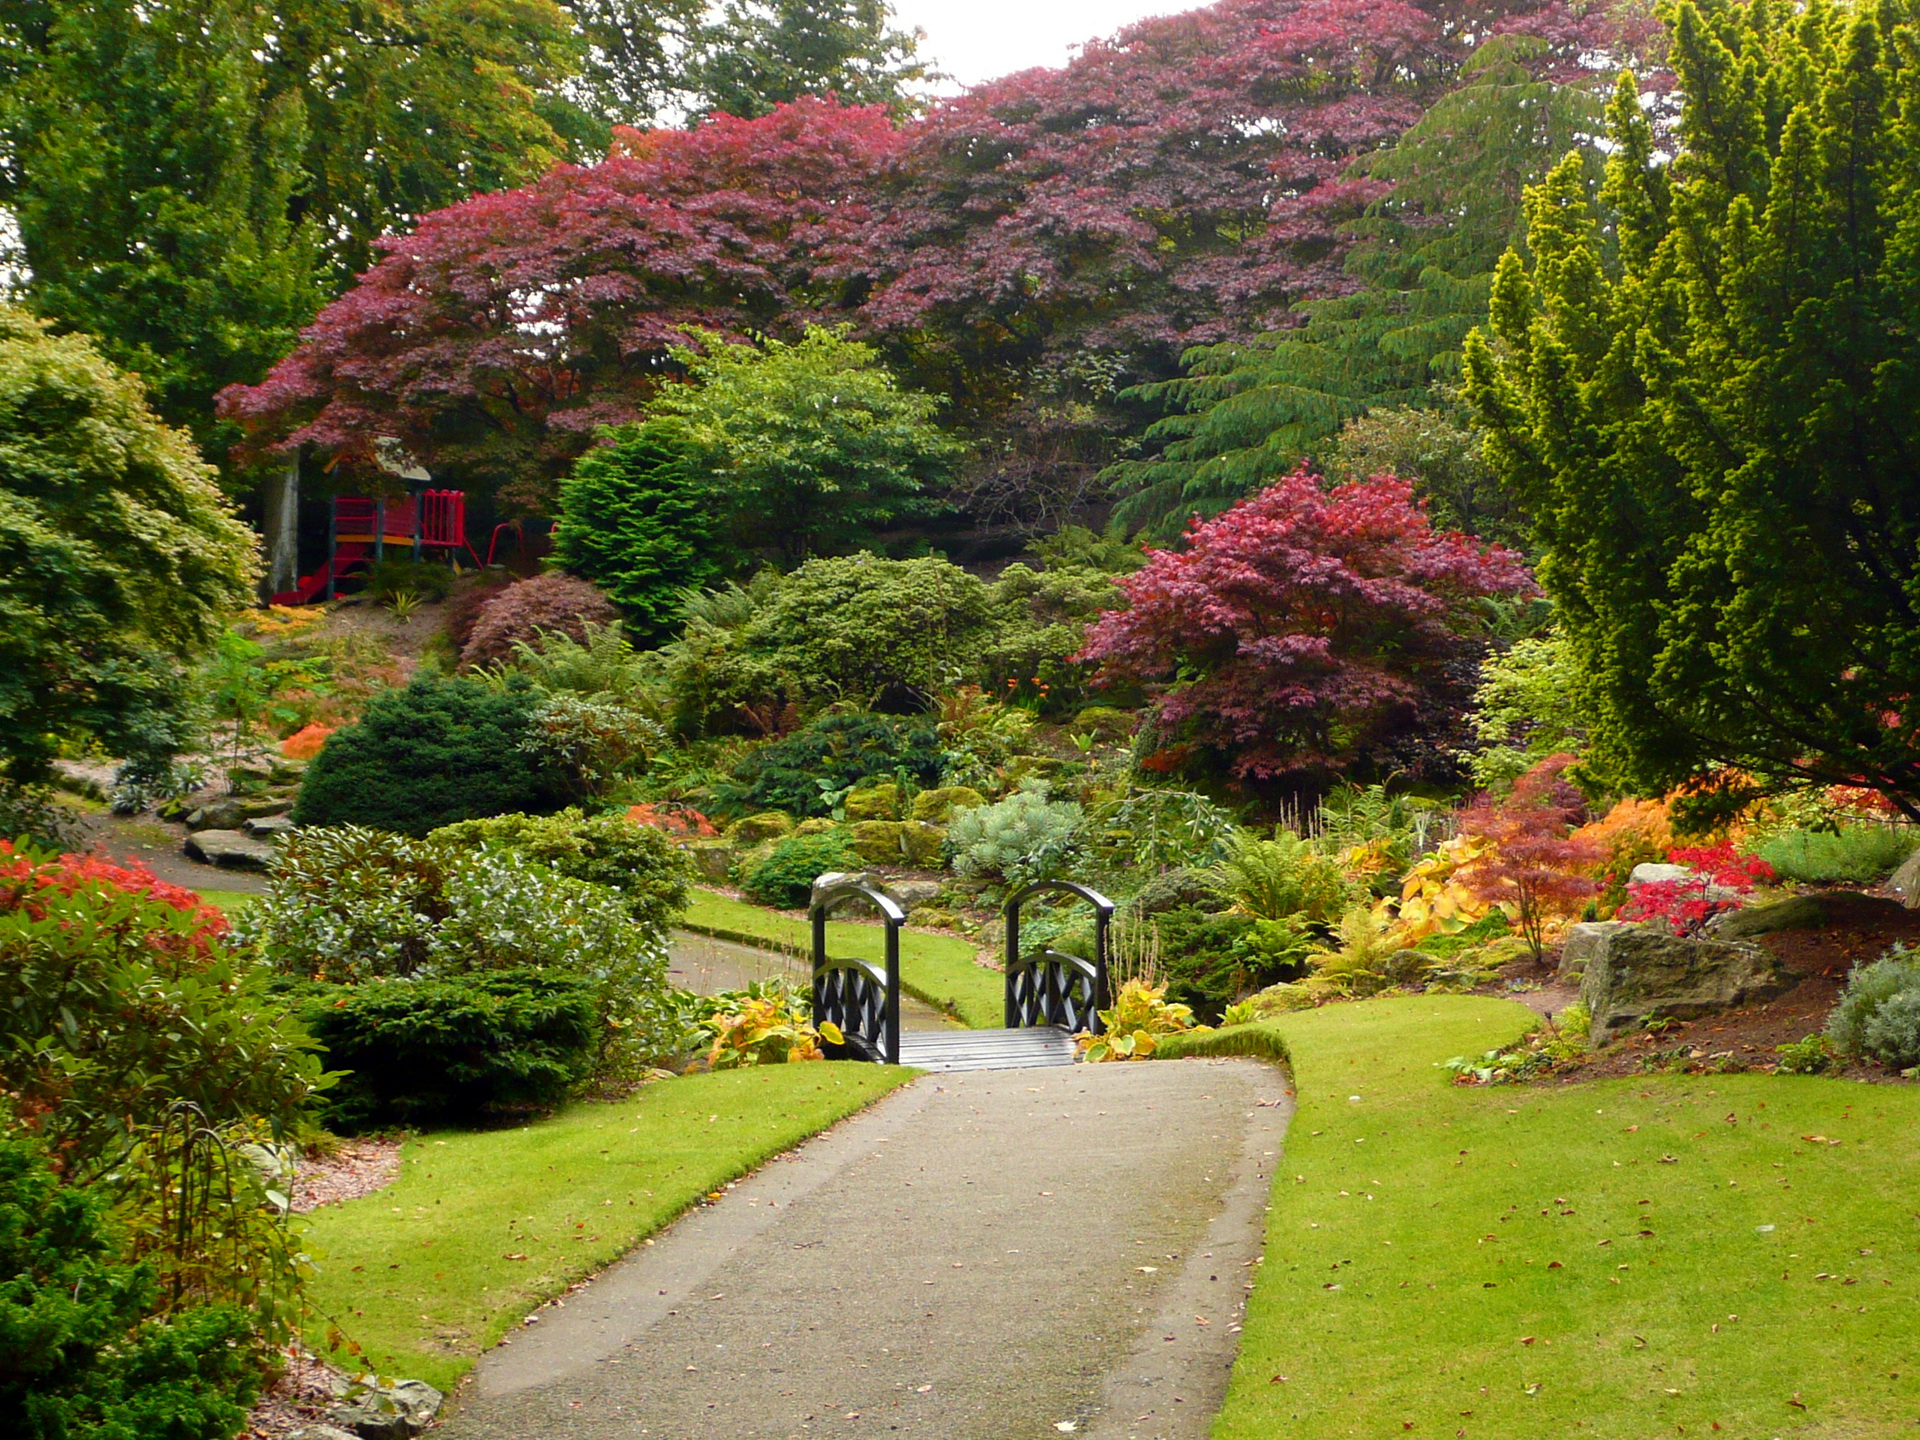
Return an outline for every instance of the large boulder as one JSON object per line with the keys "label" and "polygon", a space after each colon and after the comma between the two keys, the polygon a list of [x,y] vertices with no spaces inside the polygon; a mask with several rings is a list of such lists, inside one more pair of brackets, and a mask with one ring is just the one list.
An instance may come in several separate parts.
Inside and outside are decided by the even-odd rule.
{"label": "large boulder", "polygon": [[1570,979],[1583,977],[1588,963],[1613,933],[1625,927],[1626,921],[1579,922],[1568,929],[1559,957],[1557,969],[1559,974]]}
{"label": "large boulder", "polygon": [[1595,1045],[1607,1043],[1623,1032],[1657,1017],[1687,1020],[1775,998],[1790,989],[1797,979],[1763,948],[1750,942],[1681,938],[1652,927],[1625,925],[1594,938],[1585,959],[1581,998],[1592,1016],[1591,1033]]}
{"label": "large boulder", "polygon": [[1824,898],[1817,896],[1798,896],[1779,902],[1727,912],[1714,918],[1706,927],[1712,938],[1729,941],[1749,939],[1763,934],[1822,926],[1829,922],[1829,907]]}
{"label": "large boulder", "polygon": [[1888,883],[1889,887],[1906,908],[1920,908],[1920,848],[1895,870]]}
{"label": "large boulder", "polygon": [[733,847],[723,840],[702,840],[686,846],[685,850],[699,878],[709,883],[724,884],[729,878],[734,857]]}
{"label": "large boulder", "polygon": [[271,843],[236,829],[199,831],[188,836],[182,848],[189,858],[220,868],[242,870],[268,870],[275,859],[275,850]]}
{"label": "large boulder", "polygon": [[921,822],[870,820],[856,823],[850,827],[849,838],[852,849],[863,859],[875,864],[888,864],[921,867],[936,864],[940,856],[945,832],[939,827]]}
{"label": "large boulder", "polygon": [[196,808],[186,815],[184,822],[188,831],[219,830],[238,830],[249,816],[246,806],[238,799],[222,798]]}
{"label": "large boulder", "polygon": [[1644,862],[1634,866],[1629,876],[1629,883],[1639,884],[1687,881],[1696,878],[1695,872],[1684,865],[1652,862]]}

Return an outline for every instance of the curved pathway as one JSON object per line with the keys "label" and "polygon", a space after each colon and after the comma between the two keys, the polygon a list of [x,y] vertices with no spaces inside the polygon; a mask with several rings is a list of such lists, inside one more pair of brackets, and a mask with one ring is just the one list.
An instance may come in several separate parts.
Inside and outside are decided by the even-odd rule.
{"label": "curved pathway", "polygon": [[880,1440],[1019,1440],[1073,1433],[1109,1440],[1200,1440],[1224,1392],[1291,1100],[1283,1075],[1254,1061],[1193,1061],[928,1075],[761,1170],[534,1319],[479,1363],[443,1433],[450,1440],[601,1440],[658,1437],[662,1440]]}

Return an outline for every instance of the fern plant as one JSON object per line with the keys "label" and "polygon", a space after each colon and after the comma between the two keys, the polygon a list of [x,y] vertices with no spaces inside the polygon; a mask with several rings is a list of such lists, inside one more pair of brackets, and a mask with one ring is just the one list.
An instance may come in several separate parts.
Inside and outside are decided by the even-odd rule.
{"label": "fern plant", "polygon": [[1232,899],[1235,910],[1272,922],[1298,916],[1319,923],[1332,923],[1346,908],[1349,890],[1339,867],[1299,837],[1283,830],[1267,841],[1248,831],[1235,832],[1230,855],[1210,872],[1217,886]]}

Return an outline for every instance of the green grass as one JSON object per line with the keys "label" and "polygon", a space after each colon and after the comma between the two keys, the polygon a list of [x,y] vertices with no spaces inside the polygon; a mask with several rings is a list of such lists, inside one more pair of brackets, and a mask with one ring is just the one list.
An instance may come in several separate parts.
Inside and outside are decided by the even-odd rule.
{"label": "green grass", "polygon": [[[1004,1019],[1004,983],[1000,975],[975,963],[976,947],[962,938],[903,931],[901,937],[901,988],[936,1008],[949,1010],[971,1028],[999,1028]],[[680,924],[687,929],[731,940],[807,954],[811,943],[808,922],[697,888]],[[829,922],[828,947],[835,956],[883,962],[884,936],[880,924]]]}
{"label": "green grass", "polygon": [[622,1102],[579,1104],[546,1121],[512,1130],[431,1134],[406,1145],[400,1178],[375,1195],[315,1212],[307,1238],[321,1270],[308,1289],[318,1317],[307,1339],[318,1348],[332,1329],[363,1348],[357,1363],[446,1387],[529,1311],[573,1282],[607,1265],[704,1196],[913,1077],[915,1070],[849,1063],[818,1063],[731,1071],[655,1083]]}
{"label": "green grass", "polygon": [[1433,1063],[1515,1039],[1532,1021],[1517,1005],[1479,997],[1413,997],[1330,1007],[1166,1047],[1174,1053],[1291,1053],[1299,1104],[1276,1179],[1265,1256],[1216,1440],[1463,1435],[1478,1440],[1565,1437],[1727,1436],[1729,1440],[1912,1435],[1920,1408],[1920,1145],[1920,1090],[1807,1077],[1661,1076],[1537,1088],[1457,1089]]}
{"label": "green grass", "polygon": [[204,903],[228,912],[242,908],[255,902],[260,896],[250,892],[230,891],[202,888],[196,891]]}

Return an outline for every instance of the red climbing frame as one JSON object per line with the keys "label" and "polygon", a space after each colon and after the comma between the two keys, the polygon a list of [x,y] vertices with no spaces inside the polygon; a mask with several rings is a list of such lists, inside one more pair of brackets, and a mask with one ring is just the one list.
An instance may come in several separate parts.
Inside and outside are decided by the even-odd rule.
{"label": "red climbing frame", "polygon": [[403,547],[417,559],[428,546],[451,551],[465,550],[478,568],[480,560],[465,536],[465,492],[456,490],[423,490],[404,498],[341,496],[332,502],[328,561],[311,574],[301,578],[295,589],[272,596],[274,605],[306,604],[323,596],[331,598],[335,582],[358,566],[383,558],[388,546]]}

